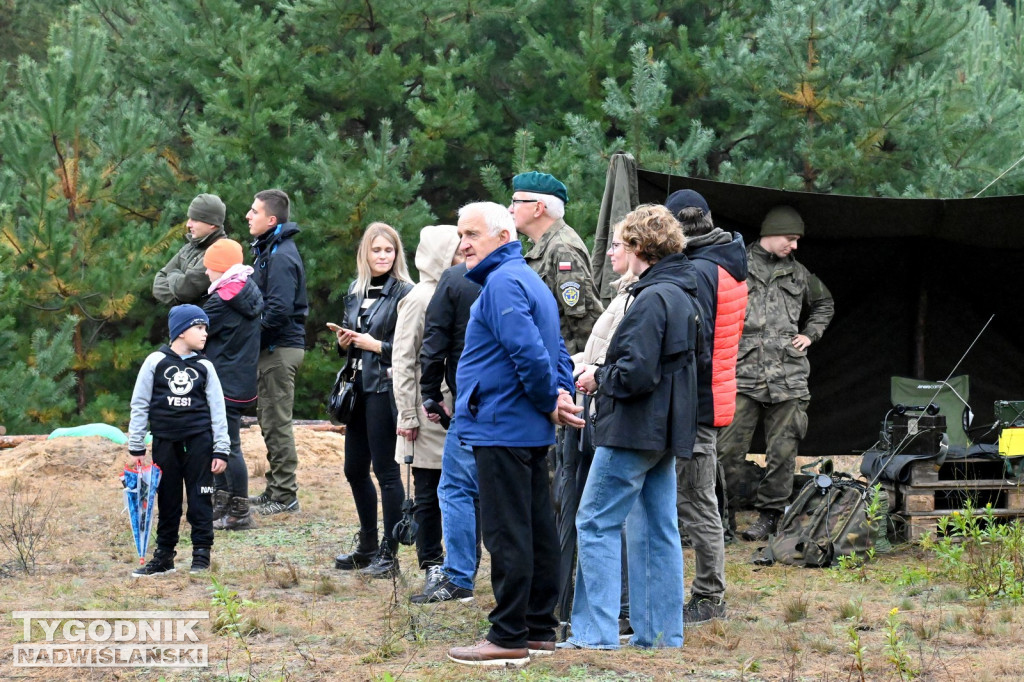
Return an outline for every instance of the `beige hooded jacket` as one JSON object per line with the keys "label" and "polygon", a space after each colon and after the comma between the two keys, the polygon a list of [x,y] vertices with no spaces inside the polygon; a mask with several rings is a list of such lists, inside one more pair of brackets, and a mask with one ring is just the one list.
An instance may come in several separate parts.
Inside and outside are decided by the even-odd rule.
{"label": "beige hooded jacket", "polygon": [[578,376],[583,370],[583,365],[602,365],[610,342],[625,313],[629,287],[638,280],[637,276],[629,272],[611,284],[617,291],[616,297],[610,302],[596,322],[586,343],[584,351],[576,354],[572,357],[574,364],[574,376]]}
{"label": "beige hooded jacket", "polygon": [[[440,469],[446,431],[442,427],[427,420],[421,408],[420,380],[421,370],[419,358],[423,340],[425,313],[442,272],[451,265],[460,241],[456,227],[449,225],[425,226],[421,231],[415,261],[421,280],[398,304],[398,315],[392,349],[393,393],[398,412],[397,427],[403,429],[419,428],[418,436],[414,443],[397,435],[396,460],[403,464],[406,454],[414,455],[413,466],[419,468]],[[451,405],[453,400],[446,386],[442,386],[446,404]]]}

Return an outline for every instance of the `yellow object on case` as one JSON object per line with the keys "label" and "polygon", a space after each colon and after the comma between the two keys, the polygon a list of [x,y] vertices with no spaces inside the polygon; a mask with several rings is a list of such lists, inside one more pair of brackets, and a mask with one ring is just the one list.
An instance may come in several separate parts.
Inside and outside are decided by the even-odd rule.
{"label": "yellow object on case", "polygon": [[998,447],[999,455],[1006,457],[1024,456],[1024,427],[1016,427],[1012,428],[1003,428],[1000,435]]}

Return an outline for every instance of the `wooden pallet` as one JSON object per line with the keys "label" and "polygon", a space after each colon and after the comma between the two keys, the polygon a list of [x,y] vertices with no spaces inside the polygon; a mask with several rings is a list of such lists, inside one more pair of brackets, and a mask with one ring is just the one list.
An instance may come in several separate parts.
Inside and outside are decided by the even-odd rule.
{"label": "wooden pallet", "polygon": [[[931,533],[937,536],[941,534],[939,523],[940,519],[949,516],[951,512],[932,514],[916,512],[894,513],[890,516],[895,528],[895,538],[914,542],[927,533]],[[1024,510],[993,509],[993,519],[998,523],[1009,523],[1015,520],[1024,518]]]}
{"label": "wooden pallet", "polygon": [[890,495],[890,511],[896,523],[898,534],[907,540],[914,540],[928,532],[938,532],[938,520],[970,505],[979,510],[991,504],[995,518],[1005,522],[1024,516],[1024,480],[1005,478],[1003,461],[978,458],[950,460],[937,467],[933,461],[920,461],[912,463],[908,483],[888,483],[883,485]]}

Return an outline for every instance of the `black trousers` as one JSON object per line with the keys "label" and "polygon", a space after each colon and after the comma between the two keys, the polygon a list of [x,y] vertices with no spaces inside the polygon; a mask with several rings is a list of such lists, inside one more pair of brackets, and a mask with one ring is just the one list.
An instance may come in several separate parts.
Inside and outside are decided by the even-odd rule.
{"label": "black trousers", "polygon": [[235,404],[228,402],[226,406],[226,417],[230,442],[230,454],[225,472],[214,476],[216,489],[220,491],[229,491],[233,497],[248,497],[248,472],[240,444],[240,430],[243,408]]}
{"label": "black trousers", "polygon": [[551,641],[555,639],[556,620],[554,610],[558,594],[558,567],[559,545],[552,506],[546,458],[548,447],[516,448],[489,446],[473,446],[478,470],[481,527],[485,546],[491,555],[492,584],[496,605],[489,615],[491,627],[486,639],[497,645],[512,648],[526,647],[527,641]]}
{"label": "black trousers", "polygon": [[360,529],[366,536],[375,536],[377,532],[377,492],[370,478],[371,463],[380,490],[385,539],[393,539],[393,528],[401,518],[401,507],[404,497],[400,467],[395,458],[397,413],[391,393],[364,393],[358,390],[352,414],[346,429],[344,474],[350,485],[360,524]]}
{"label": "black trousers", "polygon": [[441,473],[440,469],[412,467],[412,476],[414,484],[414,516],[418,524],[418,530],[416,539],[417,557],[420,569],[425,569],[429,566],[442,565],[444,560],[442,525],[441,514],[438,496],[438,487]]}
{"label": "black trousers", "polygon": [[186,517],[191,527],[191,539],[194,548],[211,548],[214,540],[212,503],[213,477],[211,472],[212,448],[212,431],[207,431],[198,435],[182,440],[168,440],[154,437],[152,444],[153,463],[161,468],[161,478],[157,492],[158,515],[157,520],[157,547],[167,552],[174,550],[179,538],[179,529],[183,503],[183,493],[187,495],[188,504]]}

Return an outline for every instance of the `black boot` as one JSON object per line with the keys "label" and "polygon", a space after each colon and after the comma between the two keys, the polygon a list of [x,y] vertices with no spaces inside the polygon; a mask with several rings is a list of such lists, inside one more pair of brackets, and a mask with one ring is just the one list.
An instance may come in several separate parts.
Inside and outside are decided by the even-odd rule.
{"label": "black boot", "polygon": [[204,572],[210,569],[210,561],[211,549],[208,547],[197,547],[193,549],[192,558],[192,562],[189,573],[194,574]]}
{"label": "black boot", "polygon": [[231,531],[236,531],[247,530],[255,528],[255,524],[251,510],[251,504],[248,497],[232,497],[230,506],[223,520],[223,529]]}
{"label": "black boot", "polygon": [[775,533],[777,529],[777,523],[780,515],[777,511],[761,510],[757,520],[741,534],[742,538],[747,541],[762,541],[767,540],[769,536]]}
{"label": "black boot", "polygon": [[378,551],[378,546],[376,530],[369,532],[361,531],[356,533],[354,539],[356,546],[355,550],[350,553],[337,556],[335,560],[335,568],[339,570],[352,570],[359,569],[369,566]]}
{"label": "black boot", "polygon": [[152,559],[145,565],[138,568],[132,573],[132,577],[145,577],[169,574],[175,572],[174,559],[176,555],[176,551],[172,549],[163,549],[158,547],[155,551]]}
{"label": "black boot", "polygon": [[216,490],[213,495],[213,528],[216,530],[225,530],[226,517],[228,513],[231,499],[231,495],[229,491],[223,490]]}
{"label": "black boot", "polygon": [[398,576],[400,573],[399,561],[397,555],[397,540],[393,538],[384,538],[381,542],[379,549],[369,566],[360,570],[360,575],[369,578],[389,578]]}

